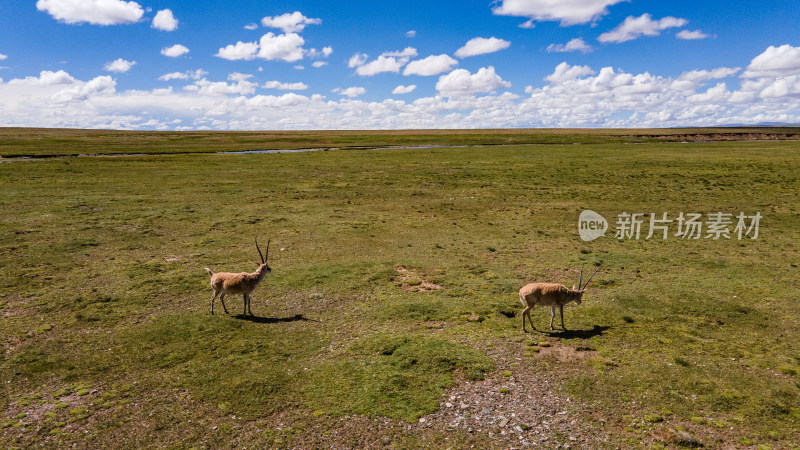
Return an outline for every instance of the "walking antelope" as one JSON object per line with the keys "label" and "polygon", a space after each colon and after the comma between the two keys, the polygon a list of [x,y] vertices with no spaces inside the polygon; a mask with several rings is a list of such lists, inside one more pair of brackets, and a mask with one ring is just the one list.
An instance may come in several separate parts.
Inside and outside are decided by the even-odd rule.
{"label": "walking antelope", "polygon": [[530,315],[530,311],[533,306],[551,306],[551,314],[550,329],[553,330],[553,321],[555,314],[555,309],[557,305],[560,312],[562,329],[566,330],[563,317],[563,306],[573,301],[577,304],[581,304],[581,299],[586,287],[599,269],[598,267],[581,289],[583,267],[581,267],[578,289],[573,288],[569,290],[565,285],[554,283],[531,283],[521,288],[519,292],[520,299],[524,308],[522,316],[523,330],[527,332],[525,325],[525,317],[527,316],[530,324],[535,332],[536,330]]}
{"label": "walking antelope", "polygon": [[266,274],[271,272],[271,268],[267,264],[270,240],[268,240],[268,244],[266,250],[266,256],[262,254],[257,242],[257,237],[255,242],[261,261],[255,272],[251,273],[244,272],[240,273],[229,273],[225,272],[213,273],[209,268],[205,268],[210,277],[210,284],[214,291],[211,301],[211,313],[214,314],[214,301],[219,294],[226,315],[228,311],[223,300],[227,294],[242,294],[244,299],[244,308],[243,317],[248,314],[253,315],[250,309],[250,299],[251,293],[255,290]]}

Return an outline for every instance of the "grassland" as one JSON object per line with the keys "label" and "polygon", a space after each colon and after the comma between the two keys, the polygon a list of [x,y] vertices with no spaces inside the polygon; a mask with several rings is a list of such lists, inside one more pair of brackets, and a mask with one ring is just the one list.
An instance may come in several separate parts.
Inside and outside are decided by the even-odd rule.
{"label": "grassland", "polygon": [[359,149],[383,147],[470,145],[555,144],[595,143],[634,143],[736,140],[800,140],[800,129],[787,127],[750,127],[744,128],[635,129],[558,129],[437,130],[355,131],[247,131],[225,132],[198,131],[188,132],[165,132],[16,128],[0,128],[0,158],[17,157],[40,157],[74,155],[207,153],[278,149]]}
{"label": "grassland", "polygon": [[[37,144],[26,132],[2,134],[2,155],[145,153],[140,143],[153,140],[158,155],[13,161],[0,164],[0,309],[4,352],[0,356],[0,446],[71,446],[316,446],[335,441],[339,446],[498,446],[487,433],[410,426],[439,408],[446,392],[506,369],[521,380],[525,371],[558,377],[549,395],[575,398],[583,405],[580,420],[606,430],[616,446],[686,446],[682,432],[708,447],[795,448],[800,439],[800,249],[800,143],[792,141],[678,143],[626,137],[610,132],[585,133],[570,146],[571,136],[532,132],[543,144],[256,155],[203,154],[213,140],[215,149],[276,148],[274,141],[258,141],[264,133],[175,134],[175,147],[161,134],[135,134],[136,149],[118,143],[120,134],[45,132]],[[642,239],[581,241],[577,234],[577,215],[588,208],[612,220],[621,212],[663,213],[761,212],[759,239]],[[528,281],[543,280],[574,284],[580,264],[602,266],[582,305],[565,308],[568,331],[522,335],[517,289]],[[253,296],[254,319],[240,317],[241,299],[228,299],[229,315],[209,315],[211,293],[203,267],[241,272],[257,267],[253,237],[271,238],[270,264],[273,270]],[[504,134],[397,135],[341,132],[317,137],[299,132],[294,148],[435,144],[520,143]],[[513,359],[539,340],[590,355],[576,359],[532,355]],[[539,308],[533,321],[543,331],[550,313]]]}

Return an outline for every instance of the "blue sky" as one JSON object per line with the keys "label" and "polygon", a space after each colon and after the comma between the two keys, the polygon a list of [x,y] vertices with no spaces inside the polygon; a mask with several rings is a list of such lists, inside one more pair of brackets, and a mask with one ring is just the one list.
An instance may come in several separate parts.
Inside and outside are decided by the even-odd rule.
{"label": "blue sky", "polygon": [[589,0],[470,0],[430,2],[322,1],[37,0],[0,2],[0,126],[31,126],[138,129],[342,129],[550,127],[658,127],[800,122],[800,2]]}

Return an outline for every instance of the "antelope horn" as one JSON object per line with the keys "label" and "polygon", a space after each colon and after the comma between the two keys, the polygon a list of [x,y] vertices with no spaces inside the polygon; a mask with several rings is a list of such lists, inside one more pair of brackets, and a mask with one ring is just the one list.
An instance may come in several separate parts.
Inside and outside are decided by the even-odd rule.
{"label": "antelope horn", "polygon": [[256,246],[262,262],[262,264],[266,264],[266,260],[263,255],[258,245],[257,240],[257,236],[255,239],[255,244]]}
{"label": "antelope horn", "polygon": [[582,282],[582,274],[584,265],[581,266],[579,281],[578,286],[579,290]]}
{"label": "antelope horn", "polygon": [[269,250],[269,246],[270,246],[271,239],[268,239],[268,244],[266,250],[266,255],[264,259],[264,263],[266,264],[267,262]]}
{"label": "antelope horn", "polygon": [[583,290],[584,290],[591,280],[596,273],[598,272],[599,268],[599,266],[595,271],[590,277],[586,284],[580,289]]}

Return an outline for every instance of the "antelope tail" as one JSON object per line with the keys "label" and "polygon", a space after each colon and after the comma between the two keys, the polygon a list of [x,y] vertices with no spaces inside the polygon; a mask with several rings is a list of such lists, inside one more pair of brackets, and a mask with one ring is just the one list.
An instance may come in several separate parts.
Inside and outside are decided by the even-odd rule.
{"label": "antelope tail", "polygon": [[207,272],[209,276],[213,276],[214,274],[210,269],[206,267],[205,269]]}

